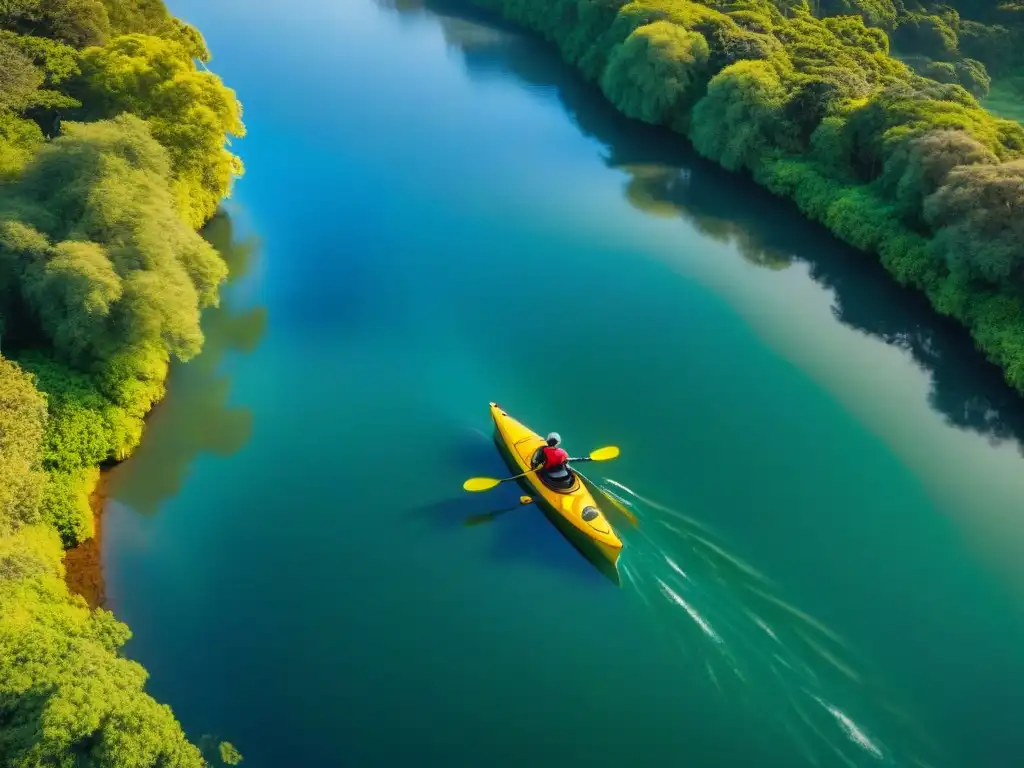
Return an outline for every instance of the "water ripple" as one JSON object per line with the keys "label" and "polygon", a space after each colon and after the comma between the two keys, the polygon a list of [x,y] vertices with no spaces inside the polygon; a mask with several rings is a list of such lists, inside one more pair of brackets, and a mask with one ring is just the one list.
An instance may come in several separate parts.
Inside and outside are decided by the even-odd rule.
{"label": "water ripple", "polygon": [[709,527],[694,518],[641,495],[616,480],[605,479],[598,483],[601,491],[636,514],[641,527],[622,529],[626,549],[620,568],[624,588],[636,594],[676,642],[684,660],[692,665],[694,675],[705,680],[707,695],[727,698],[730,707],[742,707],[791,742],[799,764],[822,766],[933,765],[921,754],[927,750],[919,731],[909,719],[898,715],[876,681],[871,681],[847,643],[837,633],[791,603],[766,575],[733,553]]}

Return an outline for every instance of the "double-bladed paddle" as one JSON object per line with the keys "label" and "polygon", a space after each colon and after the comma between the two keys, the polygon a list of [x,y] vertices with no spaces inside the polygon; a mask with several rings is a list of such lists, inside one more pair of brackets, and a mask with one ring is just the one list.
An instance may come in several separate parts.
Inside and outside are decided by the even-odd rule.
{"label": "double-bladed paddle", "polygon": [[[463,485],[464,489],[471,492],[483,491],[491,489],[502,483],[521,478],[541,468],[537,467],[513,476],[501,479],[482,477],[469,478]],[[608,446],[595,450],[585,457],[567,459],[567,463],[590,461],[604,461],[616,458],[619,454],[619,448],[615,446]]]}

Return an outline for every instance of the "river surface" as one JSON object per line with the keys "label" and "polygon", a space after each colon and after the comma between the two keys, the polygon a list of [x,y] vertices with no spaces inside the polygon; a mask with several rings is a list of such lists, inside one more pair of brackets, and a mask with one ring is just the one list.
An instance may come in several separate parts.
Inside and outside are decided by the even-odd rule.
{"label": "river surface", "polygon": [[[176,0],[171,9],[202,29],[215,56],[211,66],[240,93],[250,135],[235,144],[248,171],[210,235],[231,262],[233,276],[221,308],[206,315],[207,348],[199,358],[177,369],[138,454],[114,473],[103,547],[110,605],[135,631],[126,651],[151,671],[150,691],[174,709],[191,737],[231,739],[249,767],[494,765],[901,766],[1004,768],[1022,763],[1024,693],[1024,408],[963,336],[888,279],[870,259],[842,247],[783,203],[694,157],[678,138],[623,120],[540,43],[456,6],[367,0],[268,2]],[[559,430],[571,454],[618,444],[620,459],[590,466],[591,479],[632,506],[639,528],[608,512],[625,542],[619,587],[604,577],[533,506],[517,507],[514,486],[472,496],[460,490],[467,476],[507,474],[490,438],[490,399],[538,431]]]}

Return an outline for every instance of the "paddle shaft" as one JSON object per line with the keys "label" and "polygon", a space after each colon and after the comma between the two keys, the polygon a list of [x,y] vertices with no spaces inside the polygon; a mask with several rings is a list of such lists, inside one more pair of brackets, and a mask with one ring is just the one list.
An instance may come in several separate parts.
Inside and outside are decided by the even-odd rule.
{"label": "paddle shaft", "polygon": [[[543,469],[542,464],[511,477],[499,479],[481,477],[471,478],[462,485],[466,491],[479,491],[488,490],[508,481],[521,478],[533,472]],[[587,457],[571,458],[567,459],[564,465],[574,462],[597,461],[604,461],[616,458],[620,454],[617,446],[607,446],[591,452]]]}
{"label": "paddle shaft", "polygon": [[[529,474],[537,471],[543,468],[543,464],[538,466],[517,475],[506,478],[499,481],[499,484],[524,477]],[[565,464],[576,462],[594,461],[591,457],[581,457],[579,458],[570,458],[566,460]]]}

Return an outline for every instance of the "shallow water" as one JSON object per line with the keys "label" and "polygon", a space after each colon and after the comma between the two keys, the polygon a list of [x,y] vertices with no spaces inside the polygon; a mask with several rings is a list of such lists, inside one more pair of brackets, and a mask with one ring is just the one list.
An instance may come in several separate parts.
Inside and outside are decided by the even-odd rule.
{"label": "shallow water", "polygon": [[[135,631],[127,651],[150,669],[152,693],[173,707],[194,739],[208,732],[237,743],[250,767],[303,765],[599,764],[1008,766],[1024,747],[1017,719],[1024,688],[1024,529],[1021,442],[1024,409],[965,339],[875,267],[746,182],[699,161],[675,138],[621,119],[543,45],[456,5],[298,2],[285,5],[177,1],[172,9],[201,28],[216,56],[210,65],[240,92],[250,136],[236,146],[248,169],[214,238],[236,270],[222,307],[204,320],[209,342],[200,358],[176,370],[139,453],[113,477],[104,544],[110,605]],[[625,542],[620,589],[601,577],[534,507],[518,507],[476,526],[465,522],[516,503],[515,487],[469,497],[459,489],[465,477],[506,471],[489,438],[489,399],[539,431],[559,430],[572,454],[615,443],[623,455],[587,474],[641,521],[638,529],[607,507]]]}

